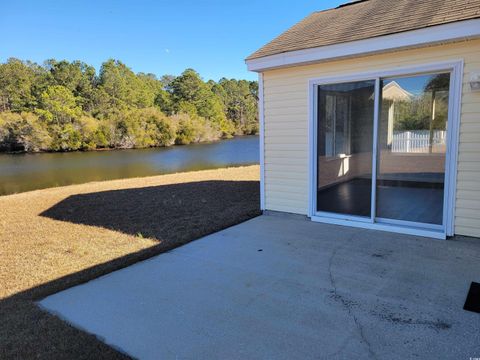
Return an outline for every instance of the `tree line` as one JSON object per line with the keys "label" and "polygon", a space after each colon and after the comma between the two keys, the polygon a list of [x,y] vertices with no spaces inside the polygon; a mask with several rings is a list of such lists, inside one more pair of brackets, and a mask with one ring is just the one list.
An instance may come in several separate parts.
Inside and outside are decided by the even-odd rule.
{"label": "tree line", "polygon": [[227,79],[205,82],[195,70],[187,69],[180,76],[165,75],[158,79],[154,74],[136,73],[120,61],[111,59],[103,63],[98,73],[95,68],[81,61],[47,60],[43,64],[11,58],[0,65],[0,151],[16,152],[63,151],[127,148],[141,148],[209,141],[245,134],[256,134],[258,130],[257,102],[258,84],[254,81]]}

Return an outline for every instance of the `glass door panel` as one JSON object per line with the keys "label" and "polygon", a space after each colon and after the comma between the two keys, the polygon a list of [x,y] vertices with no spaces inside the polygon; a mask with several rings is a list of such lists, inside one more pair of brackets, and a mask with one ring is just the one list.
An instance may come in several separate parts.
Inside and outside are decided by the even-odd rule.
{"label": "glass door panel", "polygon": [[364,81],[325,85],[318,85],[318,93],[317,112],[318,116],[317,129],[317,202],[316,211],[367,217],[371,217],[372,161],[374,110],[375,80]]}
{"label": "glass door panel", "polygon": [[376,186],[376,216],[382,218],[441,225],[443,221],[443,209],[447,126],[450,73],[440,73],[407,77],[382,79],[380,83],[381,99],[378,136],[378,168]]}

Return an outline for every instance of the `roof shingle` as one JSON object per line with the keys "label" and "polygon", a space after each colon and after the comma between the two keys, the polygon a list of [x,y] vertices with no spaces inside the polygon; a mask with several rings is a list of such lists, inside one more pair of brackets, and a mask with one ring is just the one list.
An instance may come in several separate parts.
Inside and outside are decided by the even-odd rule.
{"label": "roof shingle", "polygon": [[246,58],[250,60],[291,51],[307,49],[365,39],[459,21],[480,18],[480,0],[363,0],[343,5],[336,8],[313,13],[261,48]]}

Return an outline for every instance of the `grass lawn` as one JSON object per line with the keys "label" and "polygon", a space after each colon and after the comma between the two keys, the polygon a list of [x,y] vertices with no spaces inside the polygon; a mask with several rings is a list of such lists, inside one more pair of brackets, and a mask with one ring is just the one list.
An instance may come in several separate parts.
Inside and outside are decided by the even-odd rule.
{"label": "grass lawn", "polygon": [[92,336],[70,326],[56,317],[42,311],[35,305],[35,301],[51,294],[110,272],[171,249],[208,234],[259,215],[259,166],[201,171],[151,177],[100,182],[48,189],[0,197],[0,358],[121,358],[125,357]]}

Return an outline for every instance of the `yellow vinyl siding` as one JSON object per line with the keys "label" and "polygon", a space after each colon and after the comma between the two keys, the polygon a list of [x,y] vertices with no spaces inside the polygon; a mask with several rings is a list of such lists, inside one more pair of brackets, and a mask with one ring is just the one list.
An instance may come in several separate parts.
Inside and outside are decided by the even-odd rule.
{"label": "yellow vinyl siding", "polygon": [[464,71],[458,164],[455,227],[455,233],[480,237],[480,93],[471,92],[469,83],[470,73],[480,71],[480,39],[462,42],[400,51],[375,55],[353,58],[267,71],[263,73],[265,132],[265,199],[266,209],[303,214],[308,213],[308,150],[308,80],[312,78],[347,75],[361,72],[392,69],[398,67],[464,59]]}

